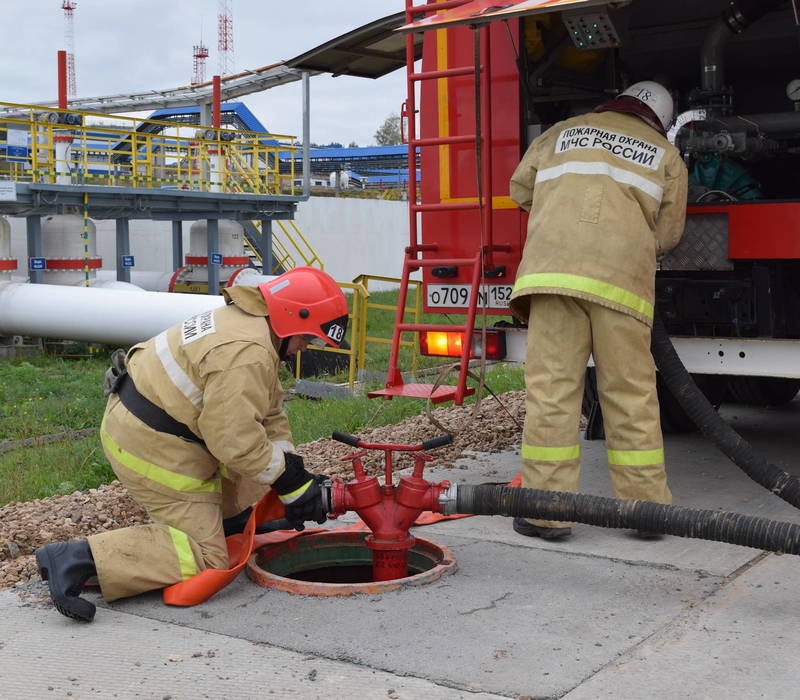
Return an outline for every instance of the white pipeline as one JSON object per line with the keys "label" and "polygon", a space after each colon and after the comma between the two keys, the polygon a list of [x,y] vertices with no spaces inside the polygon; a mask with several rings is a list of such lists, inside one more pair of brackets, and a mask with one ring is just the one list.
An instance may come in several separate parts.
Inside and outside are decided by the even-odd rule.
{"label": "white pipeline", "polygon": [[[131,283],[144,290],[156,292],[164,292],[168,291],[170,281],[175,273],[169,272],[138,270],[131,270],[130,275]],[[117,270],[101,270],[96,270],[96,280],[103,282],[107,282],[116,281]]]}
{"label": "white pipeline", "polygon": [[0,284],[0,336],[18,335],[99,342],[111,344],[128,345],[145,340],[184,319],[207,310],[224,305],[224,299],[220,296],[197,295],[82,287],[5,282]]}
{"label": "white pipeline", "polygon": [[[165,273],[160,271],[132,270],[130,274],[132,284],[144,290],[162,292],[168,292],[174,273],[170,272]],[[277,276],[271,275],[262,275],[254,268],[239,268],[233,272],[226,286],[253,286],[273,280]],[[97,270],[96,275],[97,282],[93,282],[91,286],[100,286],[98,282],[109,283],[116,280],[116,270]]]}

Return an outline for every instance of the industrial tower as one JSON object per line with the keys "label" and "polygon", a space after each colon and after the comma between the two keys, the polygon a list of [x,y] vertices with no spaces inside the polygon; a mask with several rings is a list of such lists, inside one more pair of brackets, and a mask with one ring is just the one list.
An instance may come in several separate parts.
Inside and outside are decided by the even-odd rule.
{"label": "industrial tower", "polygon": [[233,73],[234,63],[233,24],[231,6],[231,0],[219,0],[218,9],[218,49],[219,75],[223,76]]}
{"label": "industrial tower", "polygon": [[202,38],[199,44],[193,46],[193,69],[191,81],[191,85],[197,85],[205,82],[205,64],[209,54],[208,49],[203,43]]}
{"label": "industrial tower", "polygon": [[65,48],[67,59],[67,93],[69,97],[76,97],[76,79],[74,55],[75,54],[74,39],[74,11],[77,5],[76,0],[63,0],[61,6],[64,12],[64,34]]}

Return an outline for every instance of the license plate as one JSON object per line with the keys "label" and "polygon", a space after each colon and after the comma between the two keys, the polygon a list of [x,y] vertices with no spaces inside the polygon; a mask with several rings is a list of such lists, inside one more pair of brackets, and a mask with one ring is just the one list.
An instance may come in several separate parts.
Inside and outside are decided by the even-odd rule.
{"label": "license plate", "polygon": [[[465,284],[427,284],[426,289],[427,306],[437,308],[467,308],[469,300],[471,285]],[[484,307],[502,309],[508,308],[512,290],[512,285],[499,285],[483,284],[479,292],[478,308]]]}

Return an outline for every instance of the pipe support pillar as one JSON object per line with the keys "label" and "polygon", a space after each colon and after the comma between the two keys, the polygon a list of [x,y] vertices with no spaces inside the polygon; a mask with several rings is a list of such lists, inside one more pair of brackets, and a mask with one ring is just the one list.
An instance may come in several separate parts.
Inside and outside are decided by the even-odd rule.
{"label": "pipe support pillar", "polygon": [[131,269],[123,264],[123,256],[129,256],[131,252],[130,247],[129,220],[126,218],[116,219],[116,280],[129,283],[131,282]]}
{"label": "pipe support pillar", "polygon": [[29,278],[31,283],[40,284],[43,282],[43,269],[31,269],[31,258],[43,258],[42,225],[40,215],[31,215],[26,217],[28,270]]}
{"label": "pipe support pillar", "polygon": [[208,293],[211,295],[219,295],[220,273],[220,264],[213,262],[219,251],[219,219],[207,219],[207,226],[208,286]]}

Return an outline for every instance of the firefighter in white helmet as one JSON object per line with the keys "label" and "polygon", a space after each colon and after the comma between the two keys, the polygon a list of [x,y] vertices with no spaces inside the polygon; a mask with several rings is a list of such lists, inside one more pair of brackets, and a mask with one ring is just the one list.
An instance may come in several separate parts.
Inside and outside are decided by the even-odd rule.
{"label": "firefighter in white helmet", "polygon": [[[530,214],[524,250],[511,297],[511,309],[529,328],[525,372],[527,396],[522,449],[522,485],[529,488],[573,492],[578,490],[580,466],[579,422],[586,366],[591,353],[596,367],[599,397],[604,419],[608,461],[614,494],[618,498],[671,503],[667,482],[650,338],[654,312],[654,283],[657,256],[675,247],[683,234],[687,192],[687,171],[678,151],[665,137],[674,112],[671,94],[659,83],[647,81],[637,83],[589,113],[557,123],[532,142],[510,180],[510,196]],[[513,528],[521,534],[558,540],[571,534],[571,523],[517,518]]]}
{"label": "firefighter in white helmet", "polygon": [[115,473],[134,498],[146,508],[154,523],[89,536],[88,540],[52,543],[37,550],[36,559],[42,578],[48,581],[55,607],[66,616],[85,621],[94,619],[95,605],[79,597],[84,581],[96,574],[104,599],[109,601],[178,583],[207,568],[228,569],[225,535],[243,529],[250,508],[272,487],[285,505],[287,519],[300,529],[304,521],[325,522],[319,479],[305,469],[302,458],[295,453],[290,426],[282,408],[283,392],[278,376],[279,362],[313,342],[339,347],[344,337],[348,318],[347,300],[331,277],[317,269],[301,266],[257,287],[234,287],[223,291],[228,305],[193,317],[132,348],[107,374],[108,401],[101,428],[101,442]]}

